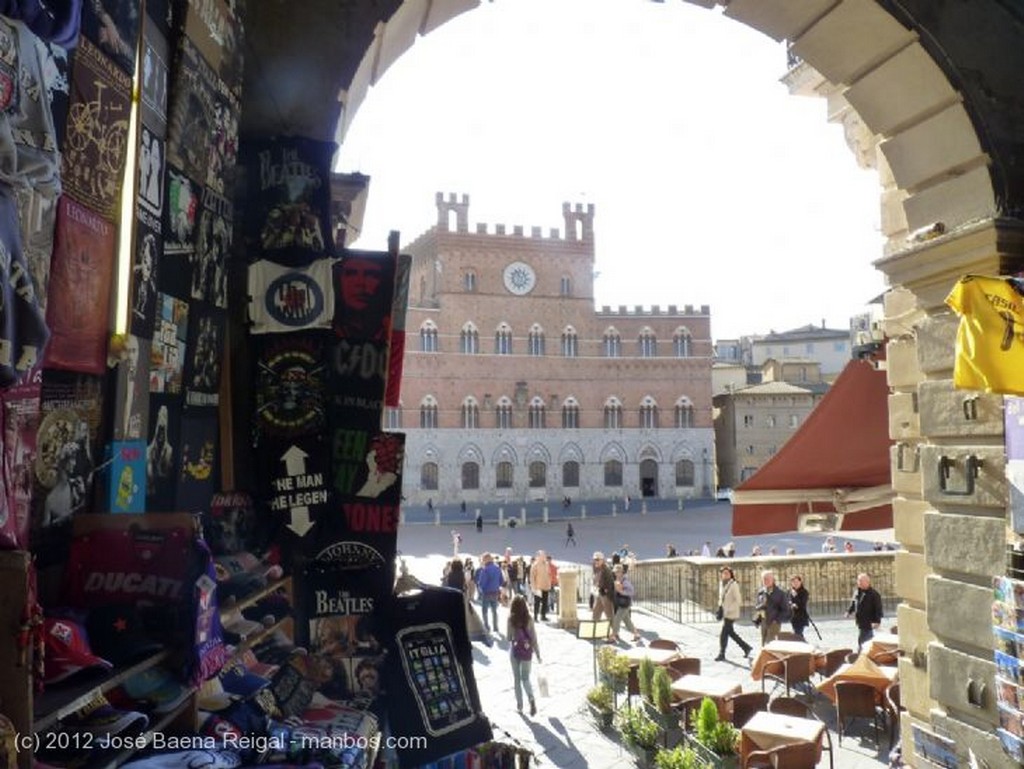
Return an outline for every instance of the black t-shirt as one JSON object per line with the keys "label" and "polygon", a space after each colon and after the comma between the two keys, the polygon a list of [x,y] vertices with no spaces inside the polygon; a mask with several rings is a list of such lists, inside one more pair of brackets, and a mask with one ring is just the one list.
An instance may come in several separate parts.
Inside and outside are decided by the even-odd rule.
{"label": "black t-shirt", "polygon": [[[491,724],[483,713],[472,665],[472,649],[467,633],[464,603],[461,593],[441,588],[428,588],[417,594],[395,597],[387,606],[387,621],[390,627],[389,662],[386,666],[388,718],[392,733],[409,737],[424,736],[426,746],[397,749],[401,769],[419,766],[492,739]],[[416,746],[417,740],[410,740],[409,744]]]}

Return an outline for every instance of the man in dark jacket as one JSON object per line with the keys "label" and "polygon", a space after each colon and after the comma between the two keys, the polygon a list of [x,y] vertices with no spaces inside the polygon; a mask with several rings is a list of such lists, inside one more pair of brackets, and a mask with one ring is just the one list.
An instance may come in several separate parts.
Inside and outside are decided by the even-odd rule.
{"label": "man in dark jacket", "polygon": [[614,576],[612,570],[606,562],[603,552],[595,552],[592,559],[593,571],[593,584],[596,592],[593,607],[593,620],[598,621],[605,617],[609,622],[613,619],[615,611],[613,601],[614,593]]}
{"label": "man in dark jacket", "polygon": [[846,614],[847,618],[854,617],[859,631],[858,638],[858,648],[873,637],[874,631],[880,626],[883,613],[882,597],[870,584],[870,577],[865,573],[860,573],[857,578],[857,590],[854,594]]}
{"label": "man in dark jacket", "polygon": [[774,571],[768,570],[762,572],[762,587],[758,593],[755,605],[755,623],[760,625],[763,646],[775,639],[780,631],[782,623],[788,621],[791,617],[791,606],[787,592],[777,586]]}

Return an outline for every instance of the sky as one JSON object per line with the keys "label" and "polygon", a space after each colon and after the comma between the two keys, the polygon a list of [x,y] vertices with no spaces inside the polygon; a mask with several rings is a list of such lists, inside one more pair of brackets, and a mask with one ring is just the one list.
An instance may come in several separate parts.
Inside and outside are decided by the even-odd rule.
{"label": "sky", "polygon": [[871,264],[882,255],[877,173],[859,168],[838,124],[828,123],[825,99],[791,96],[779,80],[786,72],[785,46],[718,13],[676,0],[665,4],[641,0],[491,0],[422,37],[370,89],[338,151],[336,170],[370,175],[368,204],[357,248],[384,250],[388,231],[398,230],[405,244],[436,223],[435,191],[470,195],[469,223],[518,225],[562,228],[562,202],[595,204],[595,305],[710,305],[713,339],[786,330],[812,324],[844,329],[884,288],[883,276]]}

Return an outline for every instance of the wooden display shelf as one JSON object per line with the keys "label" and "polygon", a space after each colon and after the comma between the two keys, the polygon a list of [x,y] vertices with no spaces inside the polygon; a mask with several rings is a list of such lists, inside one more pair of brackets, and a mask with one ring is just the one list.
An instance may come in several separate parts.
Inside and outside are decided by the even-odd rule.
{"label": "wooden display shelf", "polygon": [[99,681],[94,680],[64,688],[56,688],[52,687],[36,698],[34,708],[33,730],[37,733],[48,731],[60,720],[85,706],[98,696],[118,686],[131,677],[161,663],[171,654],[166,649],[129,667],[117,670],[114,674]]}
{"label": "wooden display shelf", "polygon": [[291,603],[291,598],[292,578],[289,576],[284,576],[242,599],[232,602],[229,606],[220,606],[220,614],[222,619],[234,612],[243,610],[258,603],[261,600],[271,595],[280,590],[285,589],[289,592],[289,603]]}
{"label": "wooden display shelf", "polygon": [[252,635],[247,637],[234,646],[233,651],[228,661],[225,666],[229,665],[236,660],[242,653],[258,644],[279,629],[284,630],[287,634],[292,635],[293,616],[286,616],[269,626]]}

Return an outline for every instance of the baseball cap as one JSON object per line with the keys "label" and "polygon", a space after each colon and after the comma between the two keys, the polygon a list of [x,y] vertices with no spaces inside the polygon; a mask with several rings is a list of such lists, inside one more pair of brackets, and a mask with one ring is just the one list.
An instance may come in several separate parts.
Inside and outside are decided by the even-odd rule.
{"label": "baseball cap", "polygon": [[116,666],[128,665],[163,649],[163,643],[150,636],[144,631],[141,617],[136,606],[129,604],[113,604],[92,609],[85,621],[93,647]]}
{"label": "baseball cap", "polygon": [[46,617],[44,621],[45,645],[45,668],[44,681],[49,684],[56,683],[84,670],[91,669],[100,669],[109,671],[113,666],[110,662],[92,653],[85,629],[78,623],[70,619]]}
{"label": "baseball cap", "polygon": [[235,769],[241,766],[242,762],[241,758],[237,753],[227,750],[202,750],[195,749],[153,754],[144,758],[125,763],[121,767],[131,767],[131,769],[181,769],[186,766],[190,769]]}
{"label": "baseball cap", "polygon": [[155,713],[160,714],[172,711],[189,697],[190,689],[181,684],[166,668],[154,666],[126,679],[120,687],[128,699],[145,705]]}
{"label": "baseball cap", "polygon": [[605,560],[605,557],[603,552],[599,551],[595,551],[592,557],[592,560]]}
{"label": "baseball cap", "polygon": [[235,662],[223,668],[219,675],[205,681],[201,686],[198,704],[201,709],[211,711],[221,711],[229,707],[238,700],[248,698],[270,685],[270,679],[251,673],[242,664]]}
{"label": "baseball cap", "polygon": [[149,718],[142,712],[127,710],[120,710],[113,707],[101,693],[86,705],[61,721],[62,731],[70,733],[87,733],[97,737],[102,737],[127,733],[136,734],[142,733],[149,724]]}

